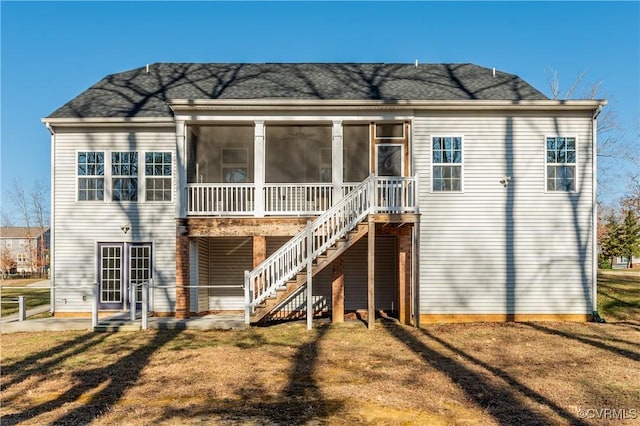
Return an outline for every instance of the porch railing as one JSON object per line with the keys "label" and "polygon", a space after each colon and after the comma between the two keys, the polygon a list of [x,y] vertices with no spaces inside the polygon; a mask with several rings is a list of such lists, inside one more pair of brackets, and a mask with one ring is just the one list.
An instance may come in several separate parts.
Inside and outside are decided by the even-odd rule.
{"label": "porch railing", "polygon": [[[341,185],[340,197],[336,196],[333,184],[327,183],[295,184],[279,184],[267,183],[261,189],[262,197],[255,197],[258,190],[254,184],[197,183],[187,185],[187,216],[233,216],[276,215],[280,216],[295,215],[319,216],[331,208],[339,198],[344,197],[361,183],[345,183]],[[413,177],[375,177],[375,204],[380,212],[395,213],[405,212],[417,205],[415,185],[417,180]]]}
{"label": "porch railing", "polygon": [[323,253],[351,230],[371,213],[418,213],[417,192],[417,178],[389,177],[380,177],[370,176],[352,190],[332,207],[308,225],[306,229],[292,238],[253,270],[245,272],[245,322],[249,323],[251,314],[255,308],[298,273],[305,269],[309,269],[311,262]]}
{"label": "porch railing", "polygon": [[188,215],[245,215],[254,213],[255,205],[255,188],[254,184],[227,184],[193,183],[187,185],[187,211]]}
{"label": "porch railing", "polygon": [[289,214],[302,215],[318,215],[329,209],[333,203],[333,184],[265,184],[264,191],[264,197],[265,207],[264,211],[266,215],[285,215]]}

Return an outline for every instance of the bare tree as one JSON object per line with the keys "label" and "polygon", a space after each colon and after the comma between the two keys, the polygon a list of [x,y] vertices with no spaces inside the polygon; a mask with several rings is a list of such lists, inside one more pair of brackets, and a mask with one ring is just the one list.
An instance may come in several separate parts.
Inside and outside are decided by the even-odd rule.
{"label": "bare tree", "polygon": [[15,180],[11,183],[10,190],[10,198],[26,230],[26,244],[25,249],[32,271],[43,272],[46,265],[45,231],[48,226],[48,210],[46,204],[46,190],[44,185],[40,182],[36,181],[28,193],[21,182]]}
{"label": "bare tree", "polygon": [[10,215],[4,210],[2,210],[0,216],[0,226],[3,227],[14,227],[13,222]]}
{"label": "bare tree", "polygon": [[35,265],[37,270],[41,273],[43,272],[46,265],[46,247],[45,232],[48,225],[48,210],[45,201],[45,186],[40,182],[36,180],[30,194],[31,208],[35,223],[38,228],[38,242],[36,243],[35,258]]}
{"label": "bare tree", "polygon": [[[599,116],[597,123],[597,139],[598,173],[599,177],[598,184],[598,194],[601,196],[609,193],[620,186],[620,181],[625,181],[626,177],[620,174],[619,162],[628,164],[630,151],[629,142],[625,138],[625,133],[619,122],[616,109],[611,102]],[[601,79],[590,83],[586,81],[586,72],[581,72],[574,80],[570,87],[564,94],[564,99],[598,99],[607,97],[603,92],[603,83]],[[559,99],[562,91],[558,71],[551,67],[547,67],[545,71],[552,99]]]}

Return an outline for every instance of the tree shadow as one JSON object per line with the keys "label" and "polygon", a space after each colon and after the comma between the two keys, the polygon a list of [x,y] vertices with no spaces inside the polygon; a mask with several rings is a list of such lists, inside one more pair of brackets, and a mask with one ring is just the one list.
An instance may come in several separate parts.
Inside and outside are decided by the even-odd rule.
{"label": "tree shadow", "polygon": [[[281,424],[294,425],[321,424],[324,419],[339,411],[343,407],[340,402],[328,399],[323,394],[314,376],[318,363],[321,341],[330,329],[330,324],[321,324],[314,329],[315,337],[308,342],[300,344],[292,359],[292,365],[288,375],[288,383],[280,395],[273,397],[257,382],[252,383],[249,387],[243,386],[236,391],[237,400],[242,401],[242,404],[225,402],[221,400],[219,404],[204,406],[200,409],[192,407],[185,409],[167,409],[163,414],[162,419],[172,419],[199,418],[202,422],[213,421],[209,417],[214,416],[221,422],[238,421],[242,423],[254,424],[252,420],[260,419],[256,424]],[[260,340],[260,345],[270,344]]]}
{"label": "tree shadow", "polygon": [[[611,352],[615,354],[629,359],[635,361],[640,361],[640,353],[621,348],[596,340],[592,337],[587,336],[583,334],[570,333],[550,328],[534,323],[522,323],[525,325],[532,328],[551,335],[562,337],[583,343],[594,347],[600,349]],[[618,339],[606,339],[609,341],[617,341],[624,344],[637,345],[637,344]]]}
{"label": "tree shadow", "polygon": [[37,416],[60,408],[67,404],[75,403],[87,392],[104,385],[103,389],[88,399],[86,403],[74,409],[65,410],[65,414],[52,423],[57,424],[88,424],[110,409],[124,394],[131,387],[135,384],[150,358],[156,351],[177,337],[180,332],[164,331],[157,332],[149,344],[142,346],[125,356],[116,359],[114,363],[98,368],[87,370],[82,370],[74,373],[74,385],[55,399],[36,406],[27,408],[20,412],[3,416],[2,425],[13,425],[23,422],[27,422]]}
{"label": "tree shadow", "polygon": [[[23,381],[33,374],[47,373],[67,359],[101,343],[107,336],[88,333],[84,333],[79,336],[48,349],[29,356],[16,362],[2,367],[2,378],[12,377],[9,381],[5,382],[0,382],[0,391],[4,391],[15,384]],[[17,373],[17,376],[11,376]]]}
{"label": "tree shadow", "polygon": [[[402,326],[388,324],[385,328],[389,333],[419,356],[425,363],[448,376],[466,395],[473,402],[496,420],[501,425],[544,425],[553,424],[554,420],[543,413],[532,410],[525,402],[528,400],[546,407],[573,425],[584,425],[588,424],[575,416],[549,399],[521,383],[501,369],[490,365],[472,356],[423,329],[415,332],[420,332],[435,343],[441,345],[445,350],[453,352],[454,356],[447,355],[443,352],[433,348],[420,338],[409,332]],[[463,364],[461,359],[492,374],[488,377],[474,370]],[[491,376],[501,380],[503,384],[496,383],[489,380]]]}

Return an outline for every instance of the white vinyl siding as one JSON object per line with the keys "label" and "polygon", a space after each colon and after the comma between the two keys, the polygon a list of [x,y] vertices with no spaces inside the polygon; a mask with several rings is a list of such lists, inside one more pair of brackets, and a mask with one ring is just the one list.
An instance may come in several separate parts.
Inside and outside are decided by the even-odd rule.
{"label": "white vinyl siding", "polygon": [[[57,129],[55,139],[53,182],[55,216],[51,227],[55,233],[54,245],[51,250],[55,253],[55,312],[91,312],[92,291],[90,286],[97,281],[97,244],[103,242],[151,242],[154,248],[153,275],[155,284],[162,286],[175,286],[175,240],[176,228],[174,203],[120,203],[108,201],[97,203],[77,202],[77,152],[102,152],[109,160],[111,152],[171,151],[175,150],[175,128],[152,130],[130,129],[100,131],[92,130],[83,131],[79,129],[71,131]],[[159,312],[175,312],[175,291],[172,287],[154,290],[151,298],[152,310]],[[120,227],[128,223],[131,229],[125,234]],[[107,171],[111,165],[105,164]],[[175,194],[175,186],[171,189]]]}
{"label": "white vinyl siding", "polygon": [[244,237],[219,237],[207,238],[209,245],[208,250],[209,254],[207,263],[208,269],[208,285],[214,287],[208,289],[209,311],[222,311],[229,310],[240,311],[244,310],[244,291],[242,287],[244,282],[244,270],[252,270],[252,237],[242,236]]}
{"label": "white vinyl siding", "polygon": [[[419,243],[420,309],[422,314],[484,314],[531,313],[591,314],[592,212],[592,192],[591,115],[586,113],[563,113],[554,118],[551,114],[517,113],[510,117],[495,113],[452,113],[440,112],[418,117],[413,121],[415,169],[422,182],[430,182],[431,164],[430,140],[432,135],[453,132],[464,135],[464,192],[453,197],[450,193],[431,192],[427,185],[420,186],[420,239]],[[579,185],[576,192],[554,197],[545,196],[545,153],[541,138],[552,132],[575,135],[579,141],[577,172]],[[500,182],[504,176],[511,178],[506,186]]]}

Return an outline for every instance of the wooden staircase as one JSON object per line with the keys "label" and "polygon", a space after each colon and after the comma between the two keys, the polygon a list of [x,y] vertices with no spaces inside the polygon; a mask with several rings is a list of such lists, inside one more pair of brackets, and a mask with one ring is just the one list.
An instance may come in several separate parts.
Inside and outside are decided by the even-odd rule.
{"label": "wooden staircase", "polygon": [[[307,272],[305,268],[303,271],[297,273],[296,276],[277,289],[275,293],[266,299],[260,304],[255,307],[255,311],[251,315],[250,323],[257,323],[264,319],[276,308],[300,290],[307,283]],[[364,222],[358,224],[342,238],[338,240],[322,254],[317,256],[312,267],[312,276],[314,276],[331,264],[336,259],[368,233],[368,224]]]}
{"label": "wooden staircase", "polygon": [[[395,214],[409,212],[417,213],[417,177],[378,177],[371,175],[355,187],[328,210],[314,220],[308,222],[307,228],[292,238],[251,271],[245,271],[244,287],[245,299],[245,324],[255,323],[265,318],[271,312],[307,284],[308,277],[315,275],[325,268],[368,232],[367,218],[371,214]],[[312,314],[312,305],[308,297],[307,304],[308,315]]]}

